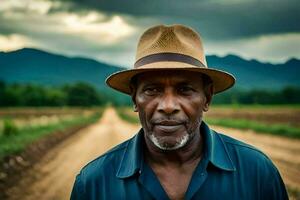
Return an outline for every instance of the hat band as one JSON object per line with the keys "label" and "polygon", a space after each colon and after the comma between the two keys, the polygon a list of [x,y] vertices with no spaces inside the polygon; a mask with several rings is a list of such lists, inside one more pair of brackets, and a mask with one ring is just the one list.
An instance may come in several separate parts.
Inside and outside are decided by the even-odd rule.
{"label": "hat band", "polygon": [[153,54],[143,57],[134,63],[134,68],[138,68],[144,65],[146,65],[152,63],[163,61],[170,61],[181,62],[189,64],[200,67],[206,67],[202,62],[190,56],[184,55],[185,54],[173,53],[160,53],[156,54]]}

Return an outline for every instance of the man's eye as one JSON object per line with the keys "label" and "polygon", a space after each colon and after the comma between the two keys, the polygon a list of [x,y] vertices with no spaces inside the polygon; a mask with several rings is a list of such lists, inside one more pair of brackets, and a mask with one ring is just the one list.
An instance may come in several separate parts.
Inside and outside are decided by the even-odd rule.
{"label": "man's eye", "polygon": [[148,95],[153,95],[159,92],[158,88],[145,88],[144,91],[145,94]]}
{"label": "man's eye", "polygon": [[183,86],[181,87],[177,90],[181,93],[187,93],[195,91],[192,89],[194,88],[192,88],[188,86]]}

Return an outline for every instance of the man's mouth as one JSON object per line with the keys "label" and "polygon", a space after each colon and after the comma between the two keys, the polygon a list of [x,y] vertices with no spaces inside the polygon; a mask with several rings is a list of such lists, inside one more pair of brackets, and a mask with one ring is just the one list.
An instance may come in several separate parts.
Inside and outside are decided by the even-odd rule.
{"label": "man's mouth", "polygon": [[161,121],[159,122],[154,124],[155,126],[153,127],[161,131],[166,132],[174,132],[181,128],[183,125],[183,123],[182,122],[174,121]]}
{"label": "man's mouth", "polygon": [[156,128],[164,132],[174,132],[181,128],[182,126],[182,124],[177,124],[179,125],[155,125],[155,129]]}

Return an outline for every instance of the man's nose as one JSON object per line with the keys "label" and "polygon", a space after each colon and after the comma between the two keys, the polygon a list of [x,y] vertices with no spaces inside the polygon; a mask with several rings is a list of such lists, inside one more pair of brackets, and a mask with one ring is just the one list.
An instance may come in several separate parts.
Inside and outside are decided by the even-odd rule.
{"label": "man's nose", "polygon": [[177,97],[176,96],[172,91],[166,91],[160,100],[158,104],[157,110],[162,113],[167,114],[173,114],[177,113],[180,109],[180,108]]}

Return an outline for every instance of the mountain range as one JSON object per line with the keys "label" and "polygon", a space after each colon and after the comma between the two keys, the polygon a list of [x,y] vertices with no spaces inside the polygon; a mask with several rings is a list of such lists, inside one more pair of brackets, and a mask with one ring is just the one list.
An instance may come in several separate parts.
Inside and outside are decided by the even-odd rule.
{"label": "mountain range", "polygon": [[[109,88],[104,83],[107,76],[112,73],[124,69],[120,67],[108,64],[102,63],[92,59],[79,57],[71,57],[55,54],[37,49],[27,48],[22,49],[10,52],[0,52],[0,79],[8,83],[32,83],[46,85],[59,85],[81,81],[89,83],[99,89],[105,89]],[[284,63],[280,64],[263,63],[256,60],[246,60],[234,55],[229,55],[222,57],[211,55],[206,57],[208,66],[229,72],[236,77],[236,88],[249,89],[257,88],[277,90],[289,86],[300,87],[300,60],[296,59],[291,59]]]}

